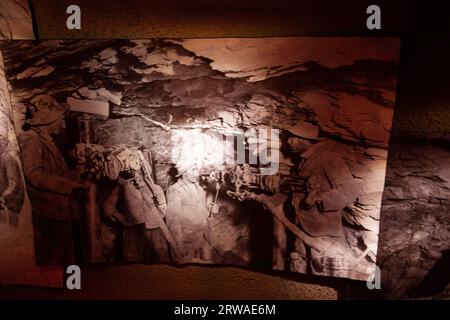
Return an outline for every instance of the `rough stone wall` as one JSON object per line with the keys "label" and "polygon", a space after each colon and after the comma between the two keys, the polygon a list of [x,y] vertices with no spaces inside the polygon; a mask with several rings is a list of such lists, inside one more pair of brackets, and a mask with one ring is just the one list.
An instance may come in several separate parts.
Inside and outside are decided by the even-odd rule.
{"label": "rough stone wall", "polygon": [[[428,144],[417,144],[406,143],[391,145],[386,181],[386,186],[383,198],[382,217],[381,221],[378,263],[382,271],[383,289],[388,297],[395,298],[442,295],[441,291],[447,286],[449,280],[448,275],[448,257],[442,254],[450,249],[450,169],[448,165],[450,158],[450,151],[447,146]],[[447,265],[447,270],[432,271],[433,266],[441,268]],[[435,264],[441,259],[446,259],[441,266]]]}

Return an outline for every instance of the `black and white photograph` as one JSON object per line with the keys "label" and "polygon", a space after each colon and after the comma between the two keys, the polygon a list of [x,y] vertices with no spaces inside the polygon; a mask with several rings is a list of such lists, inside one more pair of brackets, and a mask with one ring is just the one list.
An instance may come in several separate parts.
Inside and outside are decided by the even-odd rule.
{"label": "black and white photograph", "polygon": [[[373,276],[376,264],[381,202],[385,179],[388,148],[394,109],[400,46],[399,38],[276,37],[272,38],[225,38],[191,39],[5,41],[0,43],[12,111],[13,131],[1,134],[17,136],[24,180],[32,211],[36,263],[41,266],[104,263],[153,263],[227,265],[346,278],[366,281]],[[17,219],[17,208],[1,208],[2,219],[6,215]],[[9,188],[19,188],[7,183],[0,185],[3,199]],[[17,199],[13,204],[18,207],[23,200]],[[24,191],[13,194],[20,198]]]}

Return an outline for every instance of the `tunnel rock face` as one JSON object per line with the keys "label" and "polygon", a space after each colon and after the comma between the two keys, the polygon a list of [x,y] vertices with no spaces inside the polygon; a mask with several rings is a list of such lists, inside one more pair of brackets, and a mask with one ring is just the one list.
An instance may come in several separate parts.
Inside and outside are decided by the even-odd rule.
{"label": "tunnel rock face", "polygon": [[[199,55],[183,47],[184,41],[160,40],[87,40],[81,41],[48,41],[37,43],[11,43],[3,48],[7,61],[9,76],[15,99],[25,102],[37,94],[48,93],[63,101],[68,97],[106,101],[110,104],[111,116],[105,126],[122,127],[121,139],[136,139],[136,135],[144,137],[148,136],[137,130],[125,130],[124,126],[146,131],[156,126],[147,124],[137,115],[141,114],[173,128],[247,128],[264,126],[285,129],[293,125],[300,119],[314,122],[320,127],[322,135],[352,144],[358,143],[368,147],[387,148],[394,103],[396,62],[385,57],[375,60],[371,58],[362,59],[362,53],[356,54],[358,61],[347,58],[342,61],[321,61],[325,66],[312,60],[290,62],[290,67],[282,72],[273,62],[264,67],[245,62],[226,71],[228,61],[224,58],[214,61],[202,50]],[[220,57],[240,54],[236,61],[242,56],[238,45],[221,52],[224,45],[216,41],[204,47]],[[334,44],[334,40],[330,40],[330,44],[321,42],[317,52]],[[196,48],[189,39],[186,46]],[[292,53],[282,53],[287,56],[296,56]],[[313,58],[311,52],[304,59]],[[261,67],[265,75],[261,76]]]}
{"label": "tunnel rock face", "polygon": [[[378,260],[382,273],[383,288],[389,297],[398,298],[438,295],[439,292],[419,291],[419,287],[433,267],[441,258],[443,252],[450,249],[450,184],[450,170],[448,166],[450,155],[448,148],[430,143],[420,145],[404,143],[391,144],[386,181],[386,186],[383,198],[382,216],[380,229],[382,235],[380,239]],[[448,277],[433,278],[434,283],[444,286],[448,285]]]}
{"label": "tunnel rock face", "polygon": [[[49,94],[61,103],[80,100],[84,104],[109,104],[109,116],[96,118],[94,127],[96,143],[107,145],[124,144],[149,147],[152,151],[157,183],[166,189],[174,182],[169,173],[174,164],[171,158],[173,143],[171,139],[174,130],[212,129],[225,134],[262,128],[278,129],[282,134],[280,162],[291,168],[295,166],[286,150],[284,134],[299,121],[306,121],[318,126],[320,135],[334,152],[343,158],[359,186],[358,200],[345,218],[348,229],[346,233],[347,241],[355,246],[355,255],[370,247],[372,254],[368,259],[373,263],[375,259],[380,205],[386,167],[387,149],[395,99],[396,77],[399,47],[397,39],[281,38],[262,39],[198,39],[181,40],[161,39],[139,40],[65,40],[2,43],[0,49],[4,54],[18,135],[23,122],[25,108],[32,98],[40,94]],[[215,241],[237,263],[249,263],[248,220],[236,217],[236,203],[224,199],[224,213],[216,223],[218,230],[235,230],[236,243],[217,233]],[[77,138],[66,138],[64,146],[75,145]],[[351,228],[360,228],[363,232],[356,232]]]}
{"label": "tunnel rock face", "polygon": [[[210,122],[220,120],[219,124],[232,126],[269,125],[280,128],[284,128],[295,123],[299,119],[307,119],[317,123],[324,134],[335,135],[350,142],[363,140],[369,145],[386,147],[395,95],[394,96],[396,62],[370,59],[351,61],[347,64],[325,67],[312,60],[295,62],[302,67],[271,73],[276,66],[266,67],[266,77],[251,78],[259,74],[259,70],[247,70],[238,77],[235,70],[232,77],[226,70],[219,70],[221,61],[217,62],[189,51],[183,47],[183,41],[157,40],[138,41],[118,40],[98,40],[94,41],[48,41],[37,43],[14,43],[4,48],[5,56],[15,56],[8,62],[11,83],[20,97],[27,99],[40,92],[46,92],[61,97],[69,95],[84,98],[98,97],[102,100],[111,101],[113,114],[119,116],[141,112],[159,121],[167,122],[170,114],[173,125],[186,126],[195,124],[208,127]],[[17,92],[19,87],[25,87],[32,81],[35,87],[33,91]],[[370,125],[381,120],[381,126]],[[29,61],[23,64],[21,58],[25,58]],[[67,80],[63,83],[58,80],[62,77]],[[234,56],[234,52],[228,52],[228,56]]]}

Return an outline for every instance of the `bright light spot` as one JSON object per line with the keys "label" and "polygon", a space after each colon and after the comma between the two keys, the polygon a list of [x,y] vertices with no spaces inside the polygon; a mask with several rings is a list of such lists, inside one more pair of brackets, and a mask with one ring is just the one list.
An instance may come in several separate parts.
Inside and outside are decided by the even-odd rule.
{"label": "bright light spot", "polygon": [[189,130],[177,130],[173,131],[172,138],[173,145],[172,152],[172,161],[180,172],[184,172],[190,168],[196,166],[199,168],[209,167],[210,166],[218,169],[223,168],[225,164],[229,164],[233,163],[234,155],[234,139],[233,135],[229,140],[225,135],[212,130],[203,131],[200,129],[191,129]]}

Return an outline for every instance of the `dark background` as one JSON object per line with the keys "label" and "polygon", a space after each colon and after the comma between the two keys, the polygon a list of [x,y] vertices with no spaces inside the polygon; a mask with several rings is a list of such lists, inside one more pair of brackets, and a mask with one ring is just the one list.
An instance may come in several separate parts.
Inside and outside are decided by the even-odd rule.
{"label": "dark background", "polygon": [[[78,38],[225,37],[302,36],[393,36],[402,38],[402,43],[397,100],[392,133],[392,142],[403,142],[445,144],[450,137],[450,14],[443,1],[289,1],[233,0],[212,1],[204,0],[184,1],[164,0],[150,1],[36,0],[32,2],[36,24],[36,35],[43,39]],[[22,288],[6,288],[0,291],[0,298],[135,298],[250,299],[283,299],[320,298],[327,299],[344,298],[348,289],[356,284],[348,280],[262,273],[233,268],[146,266],[125,266],[93,267],[83,273],[83,290],[76,292],[54,289]],[[67,15],[65,11],[69,4],[79,4],[82,12],[82,29],[78,31],[68,31],[65,26]],[[382,29],[373,31],[366,28],[366,7],[371,4],[380,5],[382,13]]]}

